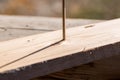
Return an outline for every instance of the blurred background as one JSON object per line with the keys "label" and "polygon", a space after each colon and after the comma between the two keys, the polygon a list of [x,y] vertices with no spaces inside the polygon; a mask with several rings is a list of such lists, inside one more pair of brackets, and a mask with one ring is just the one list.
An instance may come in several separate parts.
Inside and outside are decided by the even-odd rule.
{"label": "blurred background", "polygon": [[[120,0],[66,0],[67,2],[67,17],[72,18],[79,18],[96,19],[111,19],[120,17]],[[0,14],[15,15],[23,15],[40,16],[57,17],[61,17],[61,1],[63,0],[0,0]]]}

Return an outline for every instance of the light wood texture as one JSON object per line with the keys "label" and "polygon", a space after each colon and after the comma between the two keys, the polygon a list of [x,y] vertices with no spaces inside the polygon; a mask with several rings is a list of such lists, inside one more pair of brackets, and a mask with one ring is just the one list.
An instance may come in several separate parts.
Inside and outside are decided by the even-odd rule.
{"label": "light wood texture", "polygon": [[[31,35],[36,34],[44,33],[45,32],[49,32],[55,30],[61,29],[62,27],[62,20],[61,18],[45,17],[40,17],[36,16],[38,17],[26,16],[14,16],[0,15],[0,41],[3,41],[17,38]],[[97,20],[81,19],[67,19],[66,24],[67,28],[79,26],[93,23],[100,22],[101,22],[101,20]]]}
{"label": "light wood texture", "polygon": [[[12,80],[16,79],[15,78],[15,77],[19,80],[23,79],[26,80],[39,75],[41,76],[54,72],[58,71],[75,66],[86,63],[101,59],[102,58],[109,57],[114,55],[118,55],[120,51],[119,49],[120,33],[119,24],[120,26],[120,19],[116,19],[118,20],[114,20],[96,24],[89,25],[73,28],[68,29],[67,32],[67,40],[64,42],[60,42],[59,41],[63,38],[61,38],[61,32],[63,31],[57,31],[41,34],[31,36],[17,39],[3,42],[0,43],[0,64],[0,78],[6,80],[8,80],[6,77]],[[58,43],[55,42],[59,42]]]}

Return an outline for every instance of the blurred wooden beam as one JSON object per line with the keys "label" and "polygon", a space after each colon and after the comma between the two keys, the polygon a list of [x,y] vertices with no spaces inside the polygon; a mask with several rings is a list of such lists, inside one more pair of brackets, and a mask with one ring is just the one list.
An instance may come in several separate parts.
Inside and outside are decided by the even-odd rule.
{"label": "blurred wooden beam", "polygon": [[109,21],[101,23],[88,25],[83,26],[74,28],[67,29],[67,40],[63,42],[61,42],[62,36],[59,34],[61,34],[61,30],[56,31],[47,33],[30,36],[13,40],[2,42],[0,44],[0,79],[3,80],[26,80],[30,79],[34,77],[46,75],[54,72],[69,68],[83,64],[97,60],[120,54],[120,28],[120,19],[116,19],[116,20]]}

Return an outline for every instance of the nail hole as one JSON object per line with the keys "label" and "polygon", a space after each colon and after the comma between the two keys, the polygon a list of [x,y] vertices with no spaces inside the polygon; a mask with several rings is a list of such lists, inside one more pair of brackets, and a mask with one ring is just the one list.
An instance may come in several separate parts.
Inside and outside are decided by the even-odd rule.
{"label": "nail hole", "polygon": [[88,28],[96,26],[92,24],[90,25],[88,25],[83,28]]}

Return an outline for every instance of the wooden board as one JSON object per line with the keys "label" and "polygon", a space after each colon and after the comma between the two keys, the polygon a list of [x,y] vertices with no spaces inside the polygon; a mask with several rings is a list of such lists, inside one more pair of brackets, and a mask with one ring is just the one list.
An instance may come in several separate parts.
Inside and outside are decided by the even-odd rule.
{"label": "wooden board", "polygon": [[39,77],[35,78],[37,79],[31,79],[34,80],[120,80],[120,65],[119,63],[120,59],[120,55],[116,55],[118,56],[114,56],[109,58],[102,59],[89,63],[75,67],[67,69],[60,71],[58,71],[58,72],[43,76]]}
{"label": "wooden board", "polygon": [[[43,34],[31,36],[23,38],[12,40],[0,43],[0,56],[1,58],[0,63],[1,68],[0,71],[1,73],[0,78],[4,80],[8,80],[6,79],[9,78],[9,80],[13,80],[15,79],[22,80],[22,79],[26,80],[39,75],[44,75],[57,71],[75,66],[97,60],[102,58],[109,57],[114,55],[118,55],[120,51],[119,48],[120,35],[119,31],[120,20],[118,19],[116,20],[110,21],[92,25],[93,26],[89,25],[80,27],[72,28],[67,30],[68,37],[66,41],[65,42],[59,42],[61,40],[61,31],[57,31]],[[58,42],[60,43],[55,44],[53,44],[57,42]],[[15,46],[13,45],[14,43],[15,45]],[[22,76],[24,77],[19,77]]]}
{"label": "wooden board", "polygon": [[[36,34],[44,33],[45,32],[49,32],[55,30],[61,29],[62,20],[61,18],[45,17],[40,17],[36,16],[38,17],[32,16],[14,16],[0,15],[0,41],[3,41],[13,39],[22,37],[31,35]],[[66,23],[67,28],[79,26],[93,23],[101,22],[101,20],[97,20],[81,19],[67,19],[67,25]]]}

